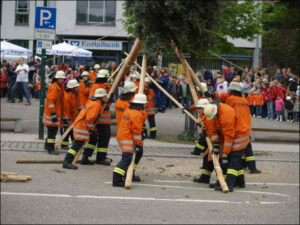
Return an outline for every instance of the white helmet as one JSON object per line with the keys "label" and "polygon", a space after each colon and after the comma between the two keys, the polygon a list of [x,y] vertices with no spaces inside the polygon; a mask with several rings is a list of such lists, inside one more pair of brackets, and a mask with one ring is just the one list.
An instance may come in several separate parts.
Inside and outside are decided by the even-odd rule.
{"label": "white helmet", "polygon": [[123,93],[134,92],[136,91],[137,87],[134,82],[128,81],[130,82],[126,82],[123,88]]}
{"label": "white helmet", "polygon": [[[204,92],[208,91],[207,86],[207,84],[203,82],[199,83],[201,84],[201,86],[204,90]],[[197,87],[196,86],[197,90],[201,91],[200,90],[198,86]]]}
{"label": "white helmet", "polygon": [[139,80],[140,79],[140,75],[137,71],[133,73],[129,76],[132,78],[135,78]]}
{"label": "white helmet", "polygon": [[207,105],[210,103],[208,99],[204,98],[203,98],[199,100],[198,99],[196,106],[196,108],[204,108],[206,104]]}
{"label": "white helmet", "polygon": [[146,95],[142,94],[136,94],[134,97],[133,101],[131,102],[133,103],[142,104],[146,104],[147,103],[147,99]]}
{"label": "white helmet", "polygon": [[73,80],[69,80],[67,84],[67,88],[71,89],[72,88],[79,87],[79,85],[76,79],[71,79]]}
{"label": "white helmet", "polygon": [[242,92],[242,88],[239,82],[231,82],[228,88],[235,91]]}
{"label": "white helmet", "polygon": [[213,104],[208,104],[204,106],[204,113],[206,117],[210,120],[214,118],[217,113],[217,105]]}
{"label": "white helmet", "polygon": [[86,71],[82,71],[84,72],[80,75],[83,76],[89,76],[89,73]]}
{"label": "white helmet", "polygon": [[94,69],[100,69],[100,65],[99,64],[95,64],[94,67]]}
{"label": "white helmet", "polygon": [[107,94],[106,90],[102,88],[99,88],[95,90],[94,98],[95,97],[97,98],[107,96]]}
{"label": "white helmet", "polygon": [[104,78],[108,76],[109,76],[109,74],[108,70],[104,69],[102,69],[98,72],[97,77],[98,78]]}
{"label": "white helmet", "polygon": [[147,77],[145,77],[145,82],[150,83],[151,82],[149,78]]}
{"label": "white helmet", "polygon": [[59,78],[64,79],[66,78],[65,73],[66,72],[64,72],[60,70],[61,71],[57,71],[54,78],[59,79]]}

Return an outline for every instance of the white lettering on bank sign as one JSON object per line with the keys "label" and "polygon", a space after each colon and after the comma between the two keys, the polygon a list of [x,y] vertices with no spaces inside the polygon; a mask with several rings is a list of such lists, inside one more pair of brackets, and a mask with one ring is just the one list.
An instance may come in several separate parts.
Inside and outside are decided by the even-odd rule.
{"label": "white lettering on bank sign", "polygon": [[68,42],[70,45],[77,46],[84,49],[103,50],[110,50],[121,51],[122,49],[122,42],[120,41],[104,41],[86,40],[79,40],[69,39]]}

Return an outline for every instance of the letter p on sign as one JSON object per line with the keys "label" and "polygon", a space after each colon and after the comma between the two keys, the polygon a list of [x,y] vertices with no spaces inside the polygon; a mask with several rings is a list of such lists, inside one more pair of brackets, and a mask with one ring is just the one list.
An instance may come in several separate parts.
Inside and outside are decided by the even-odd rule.
{"label": "letter p on sign", "polygon": [[48,10],[41,10],[40,15],[40,26],[44,26],[43,25],[48,23],[44,22],[45,21],[49,20],[50,19],[52,15],[50,11]]}

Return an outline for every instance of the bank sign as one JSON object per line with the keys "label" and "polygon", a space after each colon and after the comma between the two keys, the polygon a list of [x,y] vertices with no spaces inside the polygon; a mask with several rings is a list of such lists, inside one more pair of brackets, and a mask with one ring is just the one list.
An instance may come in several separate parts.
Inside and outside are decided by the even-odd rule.
{"label": "bank sign", "polygon": [[122,42],[118,41],[105,41],[87,40],[80,40],[70,39],[69,38],[68,43],[73,46],[77,46],[84,49],[101,50],[110,50],[121,51],[122,49]]}

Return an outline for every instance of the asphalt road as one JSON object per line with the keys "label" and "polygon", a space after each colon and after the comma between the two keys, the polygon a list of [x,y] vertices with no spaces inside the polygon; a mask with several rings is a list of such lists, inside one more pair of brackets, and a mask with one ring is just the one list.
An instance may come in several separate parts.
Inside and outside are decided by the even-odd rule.
{"label": "asphalt road", "polygon": [[250,223],[269,224],[273,223],[280,224],[299,224],[299,163],[259,162],[259,168],[263,170],[263,174],[257,175],[246,174],[247,187],[243,189],[235,189],[233,193],[224,194],[220,192],[215,192],[206,185],[191,182],[192,178],[200,172],[199,167],[201,163],[200,159],[143,158],[137,171],[144,181],[140,183],[134,183],[130,191],[123,188],[112,188],[111,183],[113,166],[118,162],[120,156],[113,156],[114,161],[112,166],[79,166],[79,170],[73,171],[62,169],[61,164],[16,164],[15,159],[29,159],[58,158],[41,152],[23,152],[1,151],[1,171],[19,172],[19,174],[32,176],[32,181],[25,183],[1,183],[1,224],[45,224],[54,223],[58,224],[131,223],[176,223],[180,224],[209,223],[224,223],[231,224]]}

